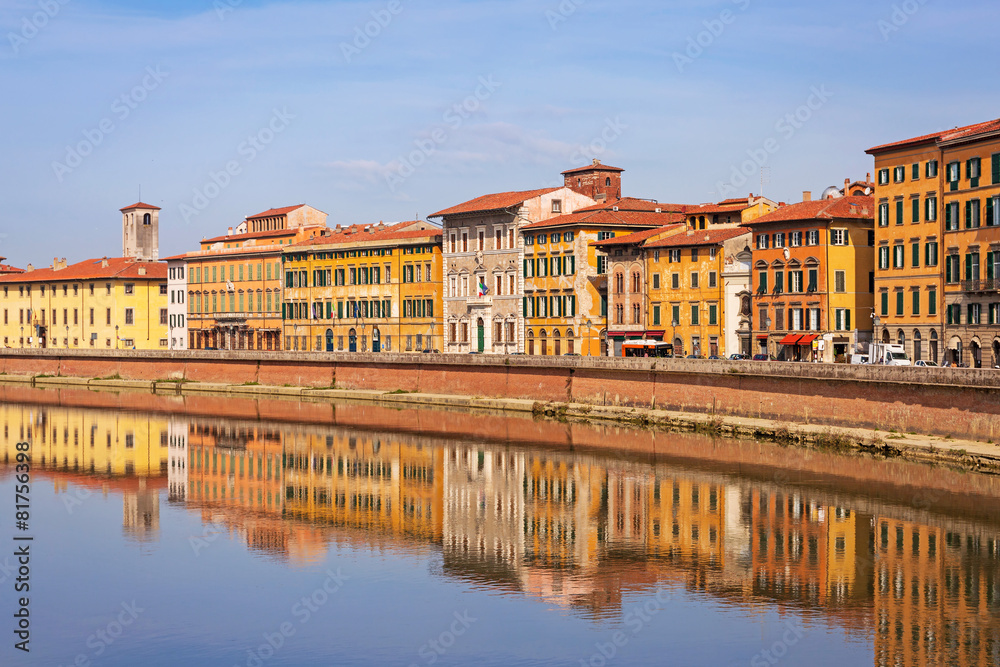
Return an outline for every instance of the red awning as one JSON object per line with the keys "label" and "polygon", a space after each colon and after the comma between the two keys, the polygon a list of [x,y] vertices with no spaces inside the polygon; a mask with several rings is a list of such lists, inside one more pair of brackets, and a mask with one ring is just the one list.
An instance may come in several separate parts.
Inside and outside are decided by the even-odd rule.
{"label": "red awning", "polygon": [[802,337],[797,344],[801,345],[805,345],[810,344],[820,336],[816,334],[808,334],[803,336]]}
{"label": "red awning", "polygon": [[802,336],[798,334],[789,334],[777,342],[781,345],[793,345],[797,343]]}
{"label": "red awning", "polygon": [[768,339],[768,335],[764,334],[759,334],[757,337],[758,340],[766,340]]}
{"label": "red awning", "polygon": [[665,331],[661,330],[659,331],[646,331],[644,335],[648,338],[657,338],[657,337],[661,338],[665,335]]}

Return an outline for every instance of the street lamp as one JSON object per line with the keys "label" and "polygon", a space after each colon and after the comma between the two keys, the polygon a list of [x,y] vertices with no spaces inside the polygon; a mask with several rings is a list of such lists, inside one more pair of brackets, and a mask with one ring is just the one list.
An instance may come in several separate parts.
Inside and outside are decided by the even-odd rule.
{"label": "street lamp", "polygon": [[[677,319],[672,319],[671,322],[672,331],[671,332],[671,341],[672,350],[676,337],[676,328],[679,323]],[[677,356],[677,350],[673,350],[674,356]]]}
{"label": "street lamp", "polygon": [[69,325],[66,325],[65,328],[66,332],[66,336],[64,339],[64,345],[67,349],[69,348],[68,339],[69,329]]}
{"label": "street lamp", "polygon": [[115,349],[118,350],[119,348],[119,325],[115,325],[116,338],[116,342]]}
{"label": "street lamp", "polygon": [[590,351],[590,334],[592,325],[592,321],[590,319],[586,319],[585,325],[587,328],[587,357],[591,356]]}
{"label": "street lamp", "polygon": [[24,328],[23,326],[20,327],[21,335],[20,341],[21,343],[21,347],[23,350],[24,346],[24,338],[23,334]]}

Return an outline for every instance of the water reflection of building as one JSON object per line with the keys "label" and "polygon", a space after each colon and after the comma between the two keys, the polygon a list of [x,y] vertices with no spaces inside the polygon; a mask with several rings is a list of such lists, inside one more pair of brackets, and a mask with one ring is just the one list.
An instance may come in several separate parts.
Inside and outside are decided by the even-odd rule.
{"label": "water reflection of building", "polygon": [[188,475],[187,461],[188,457],[188,430],[189,426],[187,420],[171,418],[168,423],[168,499],[173,502],[179,501],[183,502],[186,498]]}
{"label": "water reflection of building", "polygon": [[877,559],[874,604],[877,627],[875,635],[875,665],[879,667],[895,665],[939,664],[981,666],[1000,664],[1000,542],[995,535],[989,538],[978,531],[962,532],[879,516],[876,527],[875,544]]}
{"label": "water reflection of building", "polygon": [[[30,442],[34,470],[54,479],[57,493],[72,493],[69,484],[92,491],[98,489],[102,492],[121,492],[123,499],[123,531],[131,538],[146,541],[158,538],[160,490],[166,480],[168,430],[166,418],[135,413],[79,408],[68,408],[14,404],[0,404],[0,422],[4,426],[0,448],[5,464],[15,461],[17,442]],[[77,493],[68,507],[89,496]]]}

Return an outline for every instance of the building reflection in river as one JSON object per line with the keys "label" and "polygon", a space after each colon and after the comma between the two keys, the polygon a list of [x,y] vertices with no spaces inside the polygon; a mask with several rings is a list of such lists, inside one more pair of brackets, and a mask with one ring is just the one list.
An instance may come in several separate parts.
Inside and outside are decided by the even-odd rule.
{"label": "building reflection in river", "polygon": [[787,483],[754,481],[734,475],[592,454],[569,453],[343,428],[199,417],[141,415],[92,409],[1,405],[4,461],[11,462],[18,440],[31,440],[37,468],[65,493],[75,485],[123,495],[123,529],[138,539],[157,539],[161,489],[170,502],[199,511],[203,521],[240,537],[252,551],[298,566],[322,560],[331,541],[441,551],[443,574],[493,589],[524,593],[595,618],[620,615],[626,595],[668,586],[754,609],[764,606],[797,611],[860,637],[873,637],[876,666],[942,663],[973,666],[1000,664],[1000,547],[997,524],[943,517]]}

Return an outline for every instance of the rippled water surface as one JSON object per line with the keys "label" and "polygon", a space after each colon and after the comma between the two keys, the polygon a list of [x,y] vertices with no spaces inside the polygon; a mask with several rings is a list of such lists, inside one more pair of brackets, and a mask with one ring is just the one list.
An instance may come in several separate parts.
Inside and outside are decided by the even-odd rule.
{"label": "rippled water surface", "polygon": [[[0,664],[77,665],[647,665],[1000,665],[1000,481],[996,477],[908,463],[696,436],[458,412],[402,410],[376,406],[43,390],[0,388],[3,462],[0,466],[0,631]],[[15,526],[16,458],[18,442],[29,442],[32,459],[28,529]],[[30,654],[15,650],[18,596],[29,597]],[[29,592],[15,593],[18,575],[15,548],[30,544]]]}

